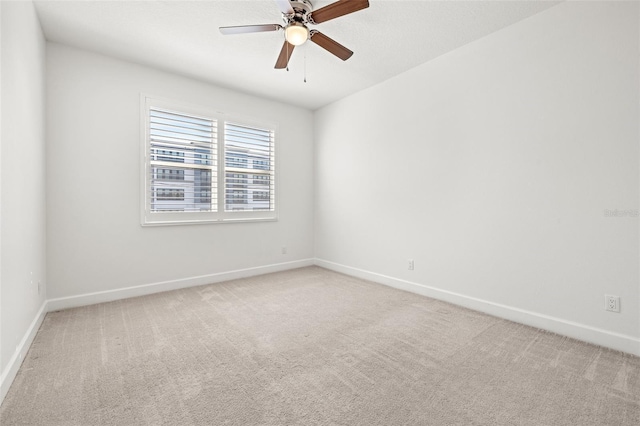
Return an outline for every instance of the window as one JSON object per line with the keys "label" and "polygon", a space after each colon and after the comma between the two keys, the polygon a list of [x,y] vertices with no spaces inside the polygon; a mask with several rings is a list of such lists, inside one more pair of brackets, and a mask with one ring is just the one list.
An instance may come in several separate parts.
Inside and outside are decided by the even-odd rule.
{"label": "window", "polygon": [[252,127],[234,122],[226,122],[224,126],[225,176],[225,210],[238,210],[238,204],[242,204],[245,211],[274,211],[274,198],[272,181],[273,149],[273,131]]}
{"label": "window", "polygon": [[263,220],[276,220],[275,191],[275,126],[233,117],[201,108],[174,103],[143,96],[142,101],[143,145],[142,190],[142,225],[158,225]]}

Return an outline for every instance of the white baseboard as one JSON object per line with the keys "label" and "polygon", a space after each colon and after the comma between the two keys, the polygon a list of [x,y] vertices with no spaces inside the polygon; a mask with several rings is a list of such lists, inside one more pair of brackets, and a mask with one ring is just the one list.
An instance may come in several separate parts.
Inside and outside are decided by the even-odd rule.
{"label": "white baseboard", "polygon": [[46,300],[43,304],[26,333],[12,358],[0,377],[0,405],[14,380],[23,360],[37,333],[47,312],[123,299],[167,291],[209,284],[287,270],[314,265],[314,258],[294,261],[200,276],[186,278],[112,290]]}
{"label": "white baseboard", "polygon": [[616,350],[640,356],[640,339],[633,337],[542,314],[512,307],[416,283],[316,258],[315,264],[321,267],[388,286],[448,302],[515,322],[546,330],[562,335]]}
{"label": "white baseboard", "polygon": [[151,294],[167,291],[210,284],[225,281],[276,272],[314,265],[314,259],[304,259],[296,261],[268,265],[218,273],[160,282],[112,290],[52,299],[48,300],[48,312],[75,307],[84,306]]}
{"label": "white baseboard", "polygon": [[9,390],[26,355],[42,323],[47,312],[47,301],[44,301],[22,340],[19,344],[15,352],[11,358],[8,364],[0,376],[0,404],[1,404]]}
{"label": "white baseboard", "polygon": [[314,265],[403,290],[445,301],[509,320],[617,350],[640,356],[640,339],[537,313],[519,309],[455,293],[440,289],[363,270],[320,259],[305,259],[295,261],[181,279],[68,297],[47,300],[43,303],[10,361],[0,376],[0,405],[4,399],[38,330],[42,323],[47,312],[128,298],[161,292],[214,283]]}

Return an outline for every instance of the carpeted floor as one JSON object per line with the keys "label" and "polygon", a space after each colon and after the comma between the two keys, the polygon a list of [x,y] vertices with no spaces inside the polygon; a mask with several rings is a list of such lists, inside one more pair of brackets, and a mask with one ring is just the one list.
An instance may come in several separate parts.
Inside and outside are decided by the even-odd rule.
{"label": "carpeted floor", "polygon": [[601,348],[433,300],[314,267],[56,312],[48,314],[0,410],[0,425],[463,425],[640,425],[640,358]]}

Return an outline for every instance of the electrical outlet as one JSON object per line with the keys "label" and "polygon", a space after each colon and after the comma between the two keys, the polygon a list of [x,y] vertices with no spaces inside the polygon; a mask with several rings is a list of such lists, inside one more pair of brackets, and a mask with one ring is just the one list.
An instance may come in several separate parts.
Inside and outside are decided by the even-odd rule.
{"label": "electrical outlet", "polygon": [[286,254],[287,254],[287,247],[282,247],[281,252],[283,255]]}
{"label": "electrical outlet", "polygon": [[605,295],[605,310],[613,312],[620,312],[620,298],[619,296],[611,295]]}
{"label": "electrical outlet", "polygon": [[41,282],[42,281],[38,280],[38,295],[42,294],[41,293]]}
{"label": "electrical outlet", "polygon": [[413,259],[409,259],[408,262],[408,270],[414,270],[414,261]]}

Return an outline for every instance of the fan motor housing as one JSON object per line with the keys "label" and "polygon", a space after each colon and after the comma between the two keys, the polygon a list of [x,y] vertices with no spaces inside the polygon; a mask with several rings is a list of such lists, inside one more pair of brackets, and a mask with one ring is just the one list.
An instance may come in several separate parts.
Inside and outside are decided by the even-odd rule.
{"label": "fan motor housing", "polygon": [[285,21],[288,22],[293,21],[306,23],[309,22],[307,18],[308,14],[313,10],[313,6],[310,0],[290,0],[291,5],[295,12],[295,15],[292,17],[285,17]]}

